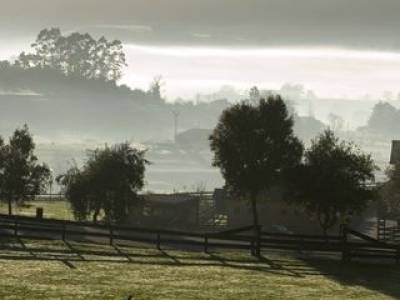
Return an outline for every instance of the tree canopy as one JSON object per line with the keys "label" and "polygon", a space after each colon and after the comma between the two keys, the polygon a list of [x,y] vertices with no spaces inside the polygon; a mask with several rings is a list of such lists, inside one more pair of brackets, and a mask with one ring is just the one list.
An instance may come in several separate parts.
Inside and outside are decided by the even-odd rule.
{"label": "tree canopy", "polygon": [[137,192],[143,188],[145,167],[149,162],[144,158],[144,152],[131,147],[127,142],[102,149],[97,149],[89,153],[89,157],[82,169],[73,166],[67,173],[57,178],[58,182],[64,186],[66,197],[71,204],[75,218],[79,220],[85,220],[91,215],[95,223],[102,212],[107,222],[124,222],[131,209],[140,204],[140,202]]}
{"label": "tree canopy", "polygon": [[241,102],[223,111],[218,123],[210,137],[211,149],[214,153],[213,165],[220,168],[228,189],[238,196],[251,200],[254,223],[258,228],[258,219],[256,203],[257,198],[260,194],[279,182],[284,171],[291,168],[300,162],[303,150],[302,143],[293,135],[293,119],[288,113],[285,103],[280,96],[270,96],[267,100],[261,99],[255,106],[248,102]]}
{"label": "tree canopy", "polygon": [[21,53],[15,63],[18,66],[24,69],[35,68],[47,68],[61,71],[68,76],[75,76],[88,79],[98,79],[116,81],[120,79],[122,75],[122,68],[127,65],[121,41],[117,40],[109,41],[105,37],[101,37],[97,40],[87,33],[83,34],[82,33],[74,32],[68,35],[63,35],[58,27],[49,29],[43,29],[38,35],[35,42],[31,45],[34,51],[33,53]]}
{"label": "tree canopy", "polygon": [[374,180],[374,172],[377,168],[370,155],[362,153],[354,144],[339,140],[330,129],[326,131],[313,140],[310,148],[305,151],[305,158],[303,163],[297,167],[296,172],[291,173],[294,186],[290,186],[290,200],[302,205],[312,214],[316,216],[325,234],[327,230],[337,223],[339,214],[343,216],[358,213],[365,209],[369,201],[374,198],[375,191],[367,185]]}
{"label": "tree canopy", "polygon": [[35,144],[26,124],[23,128],[15,130],[9,141],[6,145],[0,137],[0,199],[8,203],[9,214],[12,215],[12,203],[21,204],[26,200],[33,196],[45,191],[50,177],[50,171],[46,164],[38,164],[38,159],[34,154]]}
{"label": "tree canopy", "polygon": [[378,102],[374,107],[370,117],[367,124],[367,129],[372,132],[386,135],[387,136],[397,136],[400,130],[400,111],[393,106],[389,103],[385,102]]}

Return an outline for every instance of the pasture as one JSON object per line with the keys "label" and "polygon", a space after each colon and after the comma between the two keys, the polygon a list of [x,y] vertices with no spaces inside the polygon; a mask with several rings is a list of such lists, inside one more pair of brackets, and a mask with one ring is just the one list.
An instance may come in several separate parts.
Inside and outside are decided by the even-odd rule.
{"label": "pasture", "polygon": [[[18,215],[27,216],[35,216],[36,212],[36,208],[41,207],[44,211],[44,217],[49,218],[69,220],[73,220],[73,216],[68,202],[63,200],[36,200],[32,201],[27,201],[22,205],[17,206],[13,205],[13,213]],[[0,202],[0,214],[8,214],[8,205],[4,202]]]}
{"label": "pasture", "polygon": [[129,294],[135,299],[398,299],[400,295],[400,268],[396,265],[380,265],[357,263],[344,264],[332,257],[320,259],[316,256],[310,257],[296,253],[284,252],[264,252],[261,259],[250,256],[248,251],[230,251],[203,253],[198,251],[180,250],[172,248],[156,249],[148,245],[124,246],[95,245],[75,242],[21,240],[23,239],[1,239],[0,266],[0,299],[125,299]]}

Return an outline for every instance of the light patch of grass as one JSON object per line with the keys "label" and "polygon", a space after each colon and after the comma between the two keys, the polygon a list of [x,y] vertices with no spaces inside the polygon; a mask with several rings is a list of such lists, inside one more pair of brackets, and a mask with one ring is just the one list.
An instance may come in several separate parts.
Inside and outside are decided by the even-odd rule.
{"label": "light patch of grass", "polygon": [[130,294],[136,299],[396,299],[400,297],[400,288],[399,284],[400,270],[397,266],[383,266],[354,263],[346,265],[333,260],[306,260],[276,253],[264,253],[264,259],[260,260],[250,256],[247,252],[235,251],[214,252],[210,254],[200,252],[169,249],[161,251],[140,246],[135,247],[96,245],[71,242],[67,245],[60,241],[54,242],[38,242],[26,240],[21,243],[15,240],[8,240],[1,243],[0,256],[0,299],[124,299]]}
{"label": "light patch of grass", "polygon": [[[67,201],[59,200],[36,200],[32,201],[26,201],[23,205],[17,206],[13,205],[13,213],[15,214],[27,216],[36,216],[36,208],[40,207],[43,208],[44,216],[46,218],[53,218],[58,219],[73,220],[73,216],[70,210],[70,206]],[[8,206],[5,202],[0,202],[0,213],[4,214],[8,214]]]}

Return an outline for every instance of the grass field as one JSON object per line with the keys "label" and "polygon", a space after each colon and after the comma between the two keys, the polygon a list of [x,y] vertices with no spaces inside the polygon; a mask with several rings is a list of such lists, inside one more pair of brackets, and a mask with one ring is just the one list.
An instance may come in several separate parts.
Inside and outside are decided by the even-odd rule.
{"label": "grass field", "polygon": [[[13,205],[13,213],[15,214],[29,216],[35,216],[36,212],[36,208],[39,207],[43,208],[44,212],[44,217],[49,218],[63,219],[70,220],[74,220],[69,208],[69,204],[67,201],[41,200],[36,200],[34,201],[29,201],[25,202],[23,206],[17,206]],[[0,201],[0,213],[7,214],[8,212],[8,207],[6,203]]]}
{"label": "grass field", "polygon": [[1,244],[0,257],[0,299],[125,299],[129,294],[135,299],[400,299],[400,270],[398,266],[371,265],[356,263],[345,265],[340,262],[329,259],[324,260],[296,258],[287,254],[264,253],[261,260],[252,257],[246,252],[214,252],[210,254],[199,252],[169,249],[161,251],[147,247],[106,246],[77,243],[20,241],[14,240],[3,240]]}

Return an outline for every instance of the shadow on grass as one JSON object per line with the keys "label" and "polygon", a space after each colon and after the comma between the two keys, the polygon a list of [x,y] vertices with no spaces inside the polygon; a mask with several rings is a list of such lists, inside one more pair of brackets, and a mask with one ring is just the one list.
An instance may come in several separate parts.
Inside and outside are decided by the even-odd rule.
{"label": "shadow on grass", "polygon": [[116,245],[108,246],[103,246],[98,249],[94,246],[89,249],[83,249],[68,242],[62,244],[58,244],[57,247],[41,244],[40,247],[32,246],[30,247],[19,238],[17,243],[15,241],[0,242],[0,260],[30,261],[54,261],[61,262],[69,268],[77,268],[76,263],[112,263],[127,264],[150,265],[159,265],[179,267],[187,267],[191,266],[206,267],[220,267],[236,269],[269,273],[285,276],[297,277],[301,277],[301,274],[293,270],[294,266],[285,267],[265,258],[243,257],[233,257],[225,256],[219,253],[211,252],[207,254],[195,251],[175,255],[176,250],[166,250],[168,249],[157,250],[148,248],[141,253],[133,253],[129,251],[132,249],[121,248]]}
{"label": "shadow on grass", "polygon": [[251,256],[245,252],[214,252],[204,253],[197,251],[180,251],[174,248],[158,250],[147,247],[140,248],[115,245],[110,246],[104,245],[97,245],[67,242],[55,244],[29,244],[20,239],[2,239],[0,243],[0,259],[4,260],[27,261],[49,261],[60,262],[69,268],[73,269],[81,267],[84,263],[105,263],[187,267],[193,266],[200,267],[219,267],[258,272],[301,279],[310,276],[323,276],[335,281],[346,287],[361,286],[395,298],[400,298],[400,266],[392,263],[385,265],[358,262],[342,263],[337,256],[322,258],[313,254],[299,257],[298,255],[291,256],[290,253],[281,254],[276,252],[256,258]]}
{"label": "shadow on grass", "polygon": [[324,274],[328,278],[344,286],[350,287],[361,286],[381,293],[396,299],[400,299],[400,265],[396,264],[392,261],[379,262],[375,263],[358,261],[348,263],[344,263],[334,260],[312,259],[309,258],[304,260],[305,263],[315,269]]}

